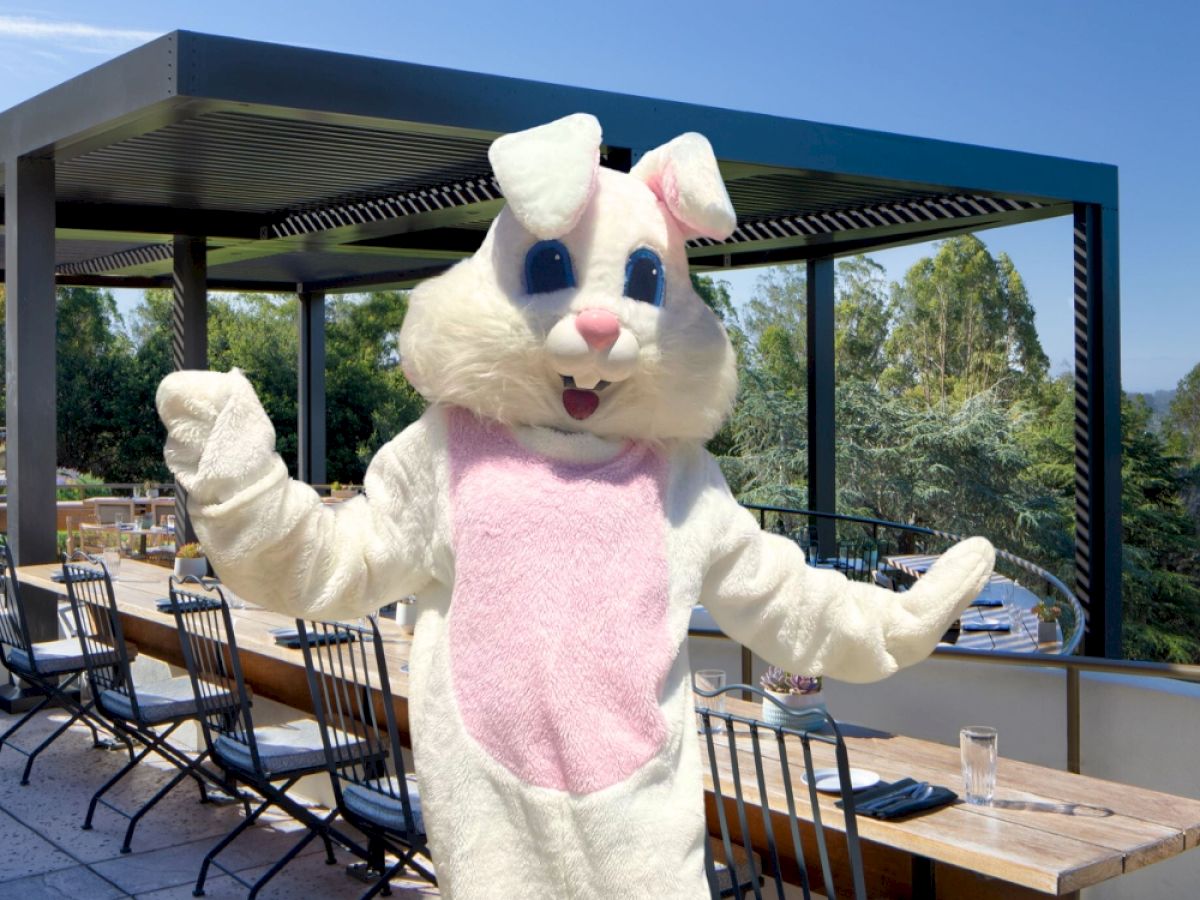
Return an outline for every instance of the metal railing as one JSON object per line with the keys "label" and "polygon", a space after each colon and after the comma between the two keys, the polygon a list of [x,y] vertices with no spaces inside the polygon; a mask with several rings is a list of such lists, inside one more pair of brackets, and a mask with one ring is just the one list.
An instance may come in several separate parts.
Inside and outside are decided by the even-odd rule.
{"label": "metal railing", "polygon": [[[935,656],[965,662],[1014,666],[1064,669],[1066,676],[1067,770],[1079,774],[1081,766],[1081,673],[1092,672],[1200,683],[1200,666],[1169,663],[1098,658],[1076,655],[1081,642],[1086,621],[1085,614],[1077,599],[1061,580],[1041,567],[1001,549],[997,549],[997,567],[1010,567],[1039,579],[1062,600],[1069,603],[1074,616],[1073,633],[1059,653],[1032,653],[960,648],[946,645],[936,647]],[[962,539],[959,535],[935,529],[856,516],[751,504],[743,504],[746,508],[758,513],[761,527],[775,531],[781,530],[771,516],[806,518],[813,522],[824,519],[868,530],[872,541],[880,542],[890,529],[910,535],[911,546],[903,548],[908,552],[930,553],[943,551],[946,545]]]}
{"label": "metal railing", "polygon": [[[858,571],[864,575],[873,575],[884,558],[891,555],[938,555],[966,536],[931,528],[859,516],[747,503],[742,505],[758,515],[761,528],[795,539],[814,562],[856,563]],[[1057,605],[1061,612],[1059,621],[1063,637],[1059,655],[1075,655],[1082,641],[1087,615],[1073,592],[1057,577],[1043,568],[1008,551],[996,548],[996,570],[1049,604]],[[986,651],[961,651],[972,655]]]}

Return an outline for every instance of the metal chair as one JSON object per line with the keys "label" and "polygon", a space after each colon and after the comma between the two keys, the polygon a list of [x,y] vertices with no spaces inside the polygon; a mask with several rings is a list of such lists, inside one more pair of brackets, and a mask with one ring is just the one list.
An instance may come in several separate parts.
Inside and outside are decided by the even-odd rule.
{"label": "metal chair", "polygon": [[[248,889],[251,899],[318,835],[325,843],[328,864],[335,864],[332,839],[362,856],[367,852],[331,827],[337,810],[322,818],[286,793],[304,776],[326,771],[325,751],[315,720],[301,719],[276,726],[256,727],[252,721],[251,702],[244,679],[229,608],[218,584],[189,576],[181,581],[172,576],[169,586],[171,605],[180,635],[184,657],[211,761],[219,766],[232,792],[240,783],[263,799],[238,825],[211,849],[204,859],[192,895],[202,897],[209,867],[214,866]],[[272,807],[280,808],[307,827],[305,835],[254,884],[245,881],[215,858]],[[230,695],[236,701],[231,708],[227,702]]]}
{"label": "metal chair", "polygon": [[[198,784],[202,802],[209,800],[206,779],[221,788],[216,776],[202,768],[208,750],[194,756],[169,742],[169,738],[182,725],[199,717],[189,678],[183,676],[137,685],[132,674],[130,653],[126,644],[109,573],[102,560],[78,552],[63,562],[63,574],[96,708],[119,734],[139,743],[142,749],[96,791],[90,802],[82,829],[90,830],[99,803],[129,820],[120,852],[130,853],[133,834],[141,818],[185,778],[192,777]],[[129,813],[104,799],[104,795],[125,777],[152,752],[176,766],[180,770],[136,811]],[[232,706],[232,696],[227,694],[227,704]]]}
{"label": "metal chair", "polygon": [[[698,704],[697,711],[704,731],[720,835],[705,847],[711,897],[764,897],[764,888],[775,890],[768,895],[785,900],[781,854],[790,838],[790,858],[797,861],[804,900],[812,897],[804,850],[814,843],[825,895],[833,899],[836,895],[822,807],[816,787],[812,748],[815,743],[833,747],[843,810],[841,815],[854,898],[863,900],[867,898],[846,746],[836,722],[821,709],[788,716],[788,724],[775,726],[736,712],[722,712]],[[799,744],[809,799],[808,815],[802,829],[792,778],[789,752]],[[767,849],[765,861],[748,843],[752,828],[746,800],[748,778],[755,779],[750,790],[758,801]],[[787,709],[760,689],[747,685],[733,685],[711,692],[696,689],[697,697],[712,698],[743,691]],[[779,794],[768,787],[766,774],[777,770],[783,796],[781,809],[772,810],[772,797],[778,805]],[[764,745],[774,748],[777,757],[764,755]],[[802,843],[801,832],[811,830],[812,836]],[[786,823],[786,835],[777,835],[776,829]]]}
{"label": "metal chair", "polygon": [[101,524],[115,524],[135,521],[135,502],[129,498],[113,497],[98,497],[88,499],[84,501],[85,506],[90,506],[94,511],[96,520]]}
{"label": "metal chair", "polygon": [[[20,783],[28,786],[31,771],[36,758],[75,723],[81,720],[91,731],[95,748],[106,748],[111,744],[101,739],[98,729],[107,730],[93,713],[95,699],[83,702],[77,687],[87,668],[79,638],[36,642],[32,640],[25,606],[21,597],[11,552],[6,535],[0,534],[0,547],[3,553],[3,571],[0,575],[0,654],[12,680],[15,675],[43,694],[42,698],[0,736],[0,750],[6,745],[27,757]],[[69,713],[68,719],[31,751],[12,744],[12,737],[39,712],[51,704],[59,705]],[[108,658],[115,661],[115,651]]]}
{"label": "metal chair", "polygon": [[[341,815],[368,837],[367,856],[357,876],[376,881],[361,900],[390,892],[389,881],[407,867],[436,886],[436,875],[418,861],[419,857],[431,862],[415,777],[406,775],[378,618],[371,615],[368,628],[342,623],[296,621],[315,711],[325,750],[326,762]],[[389,869],[384,861],[387,851],[399,858]],[[387,758],[391,759],[395,774],[388,774]]]}

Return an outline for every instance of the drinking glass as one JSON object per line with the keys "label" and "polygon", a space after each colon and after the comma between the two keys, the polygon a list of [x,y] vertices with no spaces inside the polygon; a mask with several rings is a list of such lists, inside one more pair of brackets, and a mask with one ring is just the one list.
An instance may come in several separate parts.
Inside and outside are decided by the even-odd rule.
{"label": "drinking glass", "polygon": [[112,581],[118,580],[121,566],[121,555],[119,547],[115,548],[106,546],[102,554],[102,558]]}
{"label": "drinking glass", "polygon": [[995,792],[998,733],[996,728],[985,726],[970,726],[960,730],[960,746],[965,798],[967,803],[978,805],[988,805],[992,802]]}
{"label": "drinking glass", "polygon": [[[723,689],[726,684],[726,671],[715,669],[702,669],[695,672],[693,678],[694,687],[699,690],[708,691],[715,691]],[[695,693],[695,705],[722,715],[725,711],[725,694],[714,697],[704,697]],[[722,720],[709,718],[710,728],[713,733],[723,732],[725,726]],[[703,717],[698,712],[697,717],[698,732],[705,733]]]}

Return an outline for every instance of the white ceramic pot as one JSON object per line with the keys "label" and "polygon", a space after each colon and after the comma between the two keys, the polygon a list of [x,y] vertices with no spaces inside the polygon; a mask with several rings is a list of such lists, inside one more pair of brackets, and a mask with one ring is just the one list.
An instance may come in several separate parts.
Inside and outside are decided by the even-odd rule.
{"label": "white ceramic pot", "polygon": [[807,694],[783,693],[767,690],[767,694],[784,705],[788,711],[781,710],[776,704],[765,698],[762,702],[762,720],[771,725],[794,725],[802,713],[813,710],[826,710],[822,691]]}
{"label": "white ceramic pot", "polygon": [[177,557],[174,561],[174,573],[176,577],[181,579],[191,575],[202,579],[207,573],[207,561],[205,557],[193,558],[181,558]]}

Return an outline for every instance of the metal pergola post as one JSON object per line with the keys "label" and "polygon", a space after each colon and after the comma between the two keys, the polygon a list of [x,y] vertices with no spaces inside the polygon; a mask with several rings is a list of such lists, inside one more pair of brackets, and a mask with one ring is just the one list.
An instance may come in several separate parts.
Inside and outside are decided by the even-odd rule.
{"label": "metal pergola post", "polygon": [[[207,250],[205,238],[185,235],[175,235],[173,242],[173,285],[172,340],[174,370],[191,369],[204,369],[208,368],[207,327]],[[178,543],[193,542],[197,539],[186,510],[186,492],[177,482],[175,486],[177,527],[176,538]]]}
{"label": "metal pergola post", "polygon": [[[835,381],[834,262],[831,257],[807,260],[806,297],[807,363],[808,507],[814,511],[836,513],[835,406]],[[836,521],[821,517],[816,524],[819,554],[826,557],[837,554]]]}
{"label": "metal pergola post", "polygon": [[8,538],[17,565],[51,562],[56,559],[56,304],[55,281],[55,163],[49,158],[18,157],[6,161],[5,183],[7,459],[7,498]]}
{"label": "metal pergola post", "polygon": [[1121,393],[1119,331],[1118,210],[1095,204],[1075,204],[1074,219],[1075,413],[1075,542],[1076,592],[1088,615],[1084,647],[1088,656],[1119,658],[1121,654],[1122,585],[1121,432]]}
{"label": "metal pergola post", "polygon": [[326,484],[325,357],[325,293],[300,289],[299,294],[298,425],[298,479],[313,484]]}

